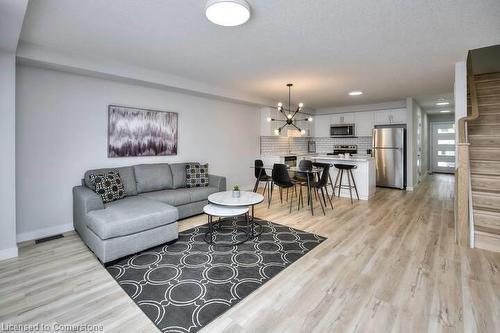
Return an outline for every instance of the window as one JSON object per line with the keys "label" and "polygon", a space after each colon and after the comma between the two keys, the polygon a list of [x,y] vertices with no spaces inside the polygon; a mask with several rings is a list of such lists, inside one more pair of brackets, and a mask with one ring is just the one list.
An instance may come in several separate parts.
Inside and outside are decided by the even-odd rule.
{"label": "window", "polygon": [[453,128],[439,128],[438,130],[438,134],[453,134],[455,133],[455,129]]}
{"label": "window", "polygon": [[438,140],[438,145],[453,145],[455,144],[455,140]]}
{"label": "window", "polygon": [[455,156],[455,151],[438,151],[438,156],[451,156],[451,157]]}
{"label": "window", "polygon": [[439,161],[438,163],[437,161],[437,166],[439,167],[454,168],[455,166],[455,162],[447,162]]}

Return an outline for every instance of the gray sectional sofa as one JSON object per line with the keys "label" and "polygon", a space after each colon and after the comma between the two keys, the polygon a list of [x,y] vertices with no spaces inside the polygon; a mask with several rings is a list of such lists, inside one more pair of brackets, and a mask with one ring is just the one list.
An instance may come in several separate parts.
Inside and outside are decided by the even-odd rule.
{"label": "gray sectional sofa", "polygon": [[[209,187],[186,188],[186,163],[163,164],[144,164],[126,167],[90,170],[85,173],[82,185],[73,188],[73,216],[75,229],[82,239],[95,254],[103,264],[125,256],[168,242],[176,240],[178,236],[177,220],[203,213],[203,206],[207,204],[207,199],[210,194],[226,190],[226,178],[209,174]],[[89,175],[93,173],[101,173],[112,170],[118,170],[123,183],[126,196],[122,199],[104,204],[99,195],[95,193]]]}

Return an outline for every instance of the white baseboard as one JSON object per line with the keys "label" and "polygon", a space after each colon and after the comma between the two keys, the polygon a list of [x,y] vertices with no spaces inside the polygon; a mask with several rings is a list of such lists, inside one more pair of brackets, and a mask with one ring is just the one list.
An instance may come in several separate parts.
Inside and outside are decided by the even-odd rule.
{"label": "white baseboard", "polygon": [[0,260],[4,260],[17,257],[18,255],[18,250],[17,246],[9,248],[2,250],[0,250]]}
{"label": "white baseboard", "polygon": [[45,228],[17,234],[17,241],[18,243],[42,238],[56,235],[60,234],[74,230],[73,224],[63,224],[65,225],[60,225],[52,227]]}

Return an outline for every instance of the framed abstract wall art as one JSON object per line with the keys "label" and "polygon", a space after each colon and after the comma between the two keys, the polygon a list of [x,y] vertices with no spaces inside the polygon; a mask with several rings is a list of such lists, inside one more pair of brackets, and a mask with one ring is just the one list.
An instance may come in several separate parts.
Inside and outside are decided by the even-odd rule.
{"label": "framed abstract wall art", "polygon": [[108,105],[108,157],[160,156],[177,155],[178,139],[178,114],[174,112],[169,112],[114,105]]}

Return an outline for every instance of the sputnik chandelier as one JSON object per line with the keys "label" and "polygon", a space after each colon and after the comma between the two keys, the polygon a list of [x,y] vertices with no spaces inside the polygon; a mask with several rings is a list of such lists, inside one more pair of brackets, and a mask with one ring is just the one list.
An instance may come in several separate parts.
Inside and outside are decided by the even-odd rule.
{"label": "sputnik chandelier", "polygon": [[288,83],[287,86],[289,90],[288,101],[288,108],[284,107],[283,103],[279,102],[276,108],[286,119],[276,119],[269,117],[267,119],[268,122],[281,122],[284,124],[275,130],[275,135],[279,135],[284,127],[289,126],[296,128],[303,136],[307,132],[303,129],[299,128],[295,123],[297,121],[307,121],[311,122],[313,119],[312,117],[297,119],[296,118],[297,115],[304,115],[309,116],[302,112],[301,111],[304,105],[303,103],[299,103],[296,110],[291,110],[291,88],[293,85],[292,83]]}

